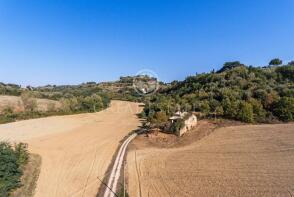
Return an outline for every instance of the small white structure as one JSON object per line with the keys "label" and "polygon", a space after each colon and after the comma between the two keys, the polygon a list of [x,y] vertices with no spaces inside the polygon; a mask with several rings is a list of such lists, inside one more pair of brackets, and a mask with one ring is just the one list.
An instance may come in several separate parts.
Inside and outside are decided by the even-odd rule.
{"label": "small white structure", "polygon": [[197,119],[196,115],[192,114],[188,117],[185,117],[189,114],[186,112],[181,112],[179,111],[175,113],[174,116],[170,117],[169,119],[171,123],[172,124],[179,120],[184,120],[184,127],[177,131],[176,135],[181,136],[188,131],[194,128],[197,124]]}

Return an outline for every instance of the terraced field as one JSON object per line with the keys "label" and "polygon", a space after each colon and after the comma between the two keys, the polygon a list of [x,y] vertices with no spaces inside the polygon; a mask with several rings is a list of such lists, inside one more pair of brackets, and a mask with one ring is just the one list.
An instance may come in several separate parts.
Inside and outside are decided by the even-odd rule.
{"label": "terraced field", "polygon": [[128,189],[131,196],[148,196],[153,197],[176,196],[180,197],[187,196],[274,196],[294,196],[294,124],[278,124],[276,125],[235,126],[218,129],[208,136],[188,146],[180,148],[164,149],[146,147],[139,149],[134,149],[130,151],[127,158],[128,166]]}

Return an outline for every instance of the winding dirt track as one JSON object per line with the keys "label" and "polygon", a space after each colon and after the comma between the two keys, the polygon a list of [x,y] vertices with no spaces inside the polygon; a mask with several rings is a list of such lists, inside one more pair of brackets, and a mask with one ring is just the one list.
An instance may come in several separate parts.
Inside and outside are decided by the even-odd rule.
{"label": "winding dirt track", "polygon": [[7,139],[11,141],[23,141],[29,143],[30,151],[41,155],[42,159],[41,173],[37,185],[35,196],[45,197],[86,196],[95,196],[101,183],[97,178],[103,179],[104,175],[119,144],[120,140],[124,138],[129,132],[136,129],[140,125],[140,121],[136,116],[142,109],[138,103],[134,103],[122,101],[112,101],[111,106],[106,110],[93,114],[85,114],[66,116],[53,117],[23,121],[2,125],[0,125],[0,139]]}
{"label": "winding dirt track", "polygon": [[218,129],[208,136],[186,147],[169,149],[145,148],[138,150],[133,150],[129,152],[127,157],[128,167],[129,190],[130,196],[136,197],[139,196],[162,197],[169,196],[187,197],[208,196],[294,196],[294,124],[281,124],[277,125],[237,126]]}

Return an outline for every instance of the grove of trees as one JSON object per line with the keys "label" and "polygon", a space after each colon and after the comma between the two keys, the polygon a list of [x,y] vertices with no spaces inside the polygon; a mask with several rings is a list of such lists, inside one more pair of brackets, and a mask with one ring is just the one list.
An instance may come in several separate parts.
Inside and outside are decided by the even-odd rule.
{"label": "grove of trees", "polygon": [[[261,67],[246,66],[237,61],[234,62],[227,62],[218,72],[203,73],[188,77],[183,81],[176,81],[170,84],[165,88],[160,90],[157,94],[147,98],[146,104],[142,116],[146,117],[151,123],[157,123],[165,121],[167,117],[171,116],[176,110],[189,111],[199,111],[205,117],[214,116],[237,120],[250,123],[257,122],[294,121],[294,65],[290,64],[281,66]],[[271,65],[277,65],[282,62],[275,59],[271,61]]]}

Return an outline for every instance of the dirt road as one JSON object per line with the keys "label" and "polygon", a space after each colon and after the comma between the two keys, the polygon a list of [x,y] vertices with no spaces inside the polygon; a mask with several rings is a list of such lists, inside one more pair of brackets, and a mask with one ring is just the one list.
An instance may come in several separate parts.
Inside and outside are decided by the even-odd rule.
{"label": "dirt road", "polygon": [[146,147],[139,150],[133,150],[129,152],[127,158],[128,168],[129,192],[131,197],[148,196],[152,197],[179,196],[177,197],[191,196],[195,197],[200,196],[294,196],[294,124],[279,124],[277,125],[236,126],[219,129],[195,143],[181,148],[163,149]]}
{"label": "dirt road", "polygon": [[128,137],[123,143],[119,150],[117,155],[113,166],[111,170],[111,175],[110,173],[109,179],[107,184],[108,188],[107,187],[104,193],[104,197],[113,197],[115,196],[113,192],[117,192],[118,181],[120,176],[121,169],[123,164],[123,160],[129,143],[137,136],[137,133],[134,133]]}
{"label": "dirt road", "polygon": [[112,101],[111,105],[107,110],[92,114],[85,114],[57,117],[53,117],[24,121],[2,125],[0,125],[0,139],[6,139],[18,141],[23,141],[29,143],[30,150],[34,153],[40,154],[42,158],[41,174],[37,183],[36,196],[44,197],[67,196],[95,196],[100,184],[98,178],[103,179],[104,175],[119,144],[119,141],[131,131],[135,129],[141,124],[135,114],[141,111],[142,108],[136,103],[120,101]]}

